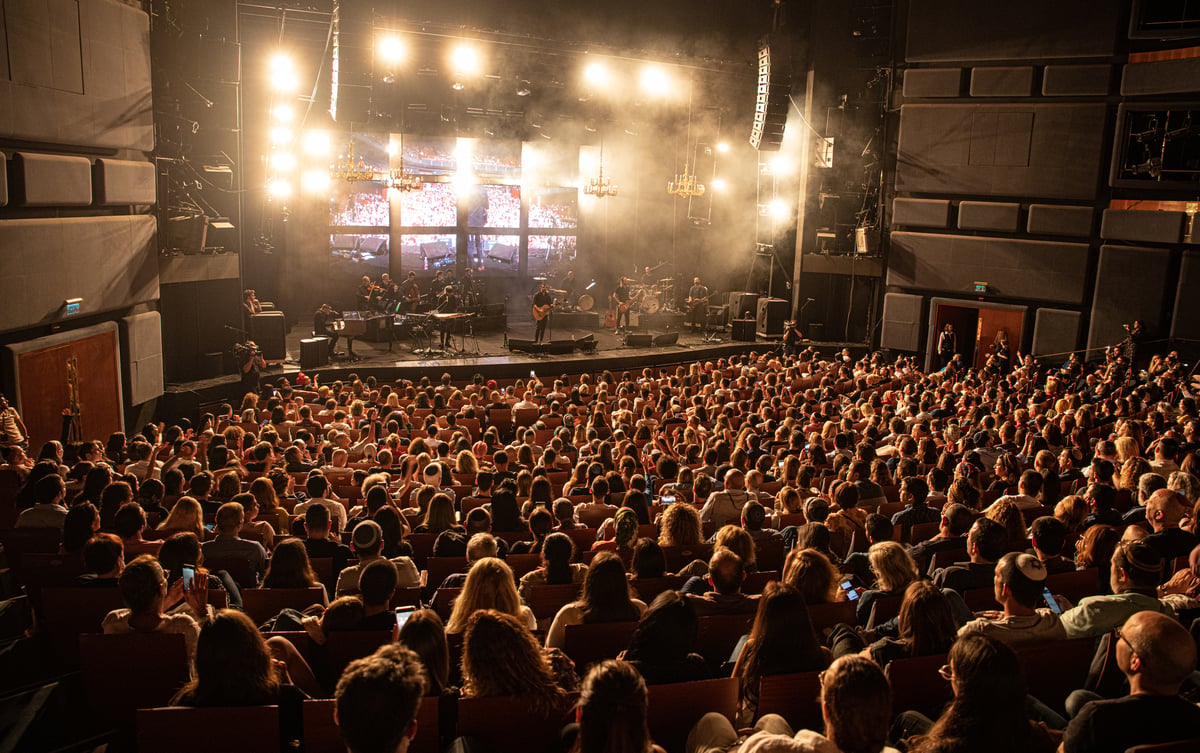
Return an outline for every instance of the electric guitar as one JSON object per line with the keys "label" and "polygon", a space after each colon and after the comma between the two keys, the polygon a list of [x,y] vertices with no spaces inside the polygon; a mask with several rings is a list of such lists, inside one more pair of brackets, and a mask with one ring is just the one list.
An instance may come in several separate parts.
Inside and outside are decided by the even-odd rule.
{"label": "electric guitar", "polygon": [[641,300],[644,295],[644,291],[639,291],[639,292],[631,296],[624,302],[618,302],[618,309],[620,313],[624,313],[630,310],[631,307]]}
{"label": "electric guitar", "polygon": [[535,321],[541,321],[547,317],[552,309],[556,306],[556,303],[552,303],[539,306],[534,304],[532,307],[532,314]]}

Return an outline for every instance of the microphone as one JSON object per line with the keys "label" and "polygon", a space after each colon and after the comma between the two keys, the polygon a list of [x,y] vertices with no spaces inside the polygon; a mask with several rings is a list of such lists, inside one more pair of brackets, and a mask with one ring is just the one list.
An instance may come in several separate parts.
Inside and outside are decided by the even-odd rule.
{"label": "microphone", "polygon": [[816,299],[810,297],[806,299],[808,303],[809,302],[814,302],[815,300]]}

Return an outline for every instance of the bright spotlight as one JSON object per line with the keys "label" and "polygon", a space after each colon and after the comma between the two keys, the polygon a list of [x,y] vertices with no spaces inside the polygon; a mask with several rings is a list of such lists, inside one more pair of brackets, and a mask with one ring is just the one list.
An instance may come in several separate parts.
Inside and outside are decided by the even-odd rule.
{"label": "bright spotlight", "polygon": [[479,74],[481,64],[479,52],[475,46],[467,43],[460,43],[452,50],[451,61],[454,71],[459,74],[466,75]]}
{"label": "bright spotlight", "polygon": [[330,182],[330,178],[327,170],[321,169],[307,170],[301,177],[301,185],[303,190],[307,192],[314,193],[322,192],[328,189]]}
{"label": "bright spotlight", "polygon": [[272,168],[279,172],[289,172],[295,168],[296,164],[296,157],[290,152],[284,152],[280,151],[271,155],[270,162]]}
{"label": "bright spotlight", "polygon": [[285,126],[276,126],[270,129],[270,138],[273,144],[285,144],[290,143],[293,137],[293,133],[291,129]]}
{"label": "bright spotlight", "polygon": [[272,56],[270,60],[270,68],[274,71],[290,71],[293,67],[293,62],[291,57],[285,53],[279,52]]}
{"label": "bright spotlight", "polygon": [[286,199],[292,194],[292,187],[290,182],[281,178],[275,178],[270,181],[267,186],[269,197],[276,199]]}
{"label": "bright spotlight", "polygon": [[776,198],[769,202],[768,207],[770,214],[777,219],[785,219],[790,215],[790,210],[787,202],[782,199]]}
{"label": "bright spotlight", "polygon": [[728,142],[722,141],[717,144],[717,150],[722,153],[729,152],[730,146]]}
{"label": "bright spotlight", "polygon": [[791,160],[782,155],[775,155],[769,162],[770,170],[776,175],[785,175],[791,172],[793,166]]}
{"label": "bright spotlight", "polygon": [[666,94],[669,88],[669,79],[665,71],[660,66],[650,65],[643,70],[641,76],[641,86],[644,92],[654,95],[662,95]]}
{"label": "bright spotlight", "polygon": [[597,62],[592,62],[585,67],[584,72],[584,78],[587,83],[594,86],[603,86],[609,81],[609,73],[607,68],[603,63]]}
{"label": "bright spotlight", "polygon": [[407,47],[403,40],[396,36],[392,35],[380,37],[377,47],[380,57],[384,62],[394,64],[402,61],[407,56]]}
{"label": "bright spotlight", "polygon": [[723,191],[727,188],[727,184],[725,180],[720,178],[713,178],[710,183],[711,187],[716,191]]}
{"label": "bright spotlight", "polygon": [[276,105],[272,110],[272,118],[278,122],[285,123],[290,123],[294,118],[294,111],[291,105],[285,104]]}
{"label": "bright spotlight", "polygon": [[305,131],[302,137],[302,147],[305,154],[314,157],[324,157],[330,155],[330,139],[328,134],[322,131]]}
{"label": "bright spotlight", "polygon": [[389,141],[389,142],[386,148],[386,151],[389,156],[395,156],[399,151],[399,145],[393,141]]}
{"label": "bright spotlight", "polygon": [[289,93],[295,91],[298,86],[298,79],[294,71],[287,69],[277,69],[272,71],[270,78],[270,85],[275,91],[283,93]]}

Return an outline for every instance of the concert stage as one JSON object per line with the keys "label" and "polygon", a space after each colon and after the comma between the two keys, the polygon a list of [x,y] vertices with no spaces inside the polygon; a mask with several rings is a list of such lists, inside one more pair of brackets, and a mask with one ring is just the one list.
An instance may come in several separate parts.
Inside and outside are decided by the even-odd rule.
{"label": "concert stage", "polygon": [[[551,353],[534,353],[510,349],[505,342],[519,348],[534,338],[534,324],[530,322],[509,326],[507,330],[454,337],[454,347],[465,352],[428,356],[412,351],[423,349],[427,342],[399,336],[393,341],[372,342],[356,337],[353,347],[356,361],[341,355],[325,365],[311,369],[300,368],[301,340],[311,336],[311,322],[293,325],[286,337],[286,361],[271,364],[261,377],[265,385],[285,376],[292,382],[299,371],[325,385],[354,374],[363,379],[370,375],[383,382],[428,377],[435,382],[446,372],[456,381],[468,381],[477,373],[488,379],[510,379],[527,376],[533,370],[545,379],[563,374],[596,373],[606,370],[617,372],[706,361],[733,355],[779,349],[779,340],[732,341],[728,328],[707,342],[704,334],[668,323],[667,329],[635,328],[634,334],[648,335],[649,346],[630,344],[610,330],[556,326],[546,334]],[[201,407],[226,401],[237,403],[241,397],[238,376],[230,375],[167,386],[159,412],[165,415],[197,415]],[[827,353],[847,346],[860,352],[862,345],[831,343],[808,343]],[[591,338],[596,343],[594,352],[584,352],[571,344]],[[669,335],[660,342],[677,333],[677,343],[654,345],[654,336]],[[337,344],[338,351],[345,354],[347,347],[344,337]]]}

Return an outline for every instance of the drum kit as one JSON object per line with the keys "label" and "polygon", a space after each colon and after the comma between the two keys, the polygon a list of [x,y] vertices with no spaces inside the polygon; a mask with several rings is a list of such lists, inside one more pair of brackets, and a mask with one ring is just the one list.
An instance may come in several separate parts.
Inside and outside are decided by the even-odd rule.
{"label": "drum kit", "polygon": [[631,286],[631,297],[640,302],[638,307],[641,312],[652,315],[664,311],[675,311],[675,285],[673,277],[659,279],[655,284],[645,285],[637,285]]}

